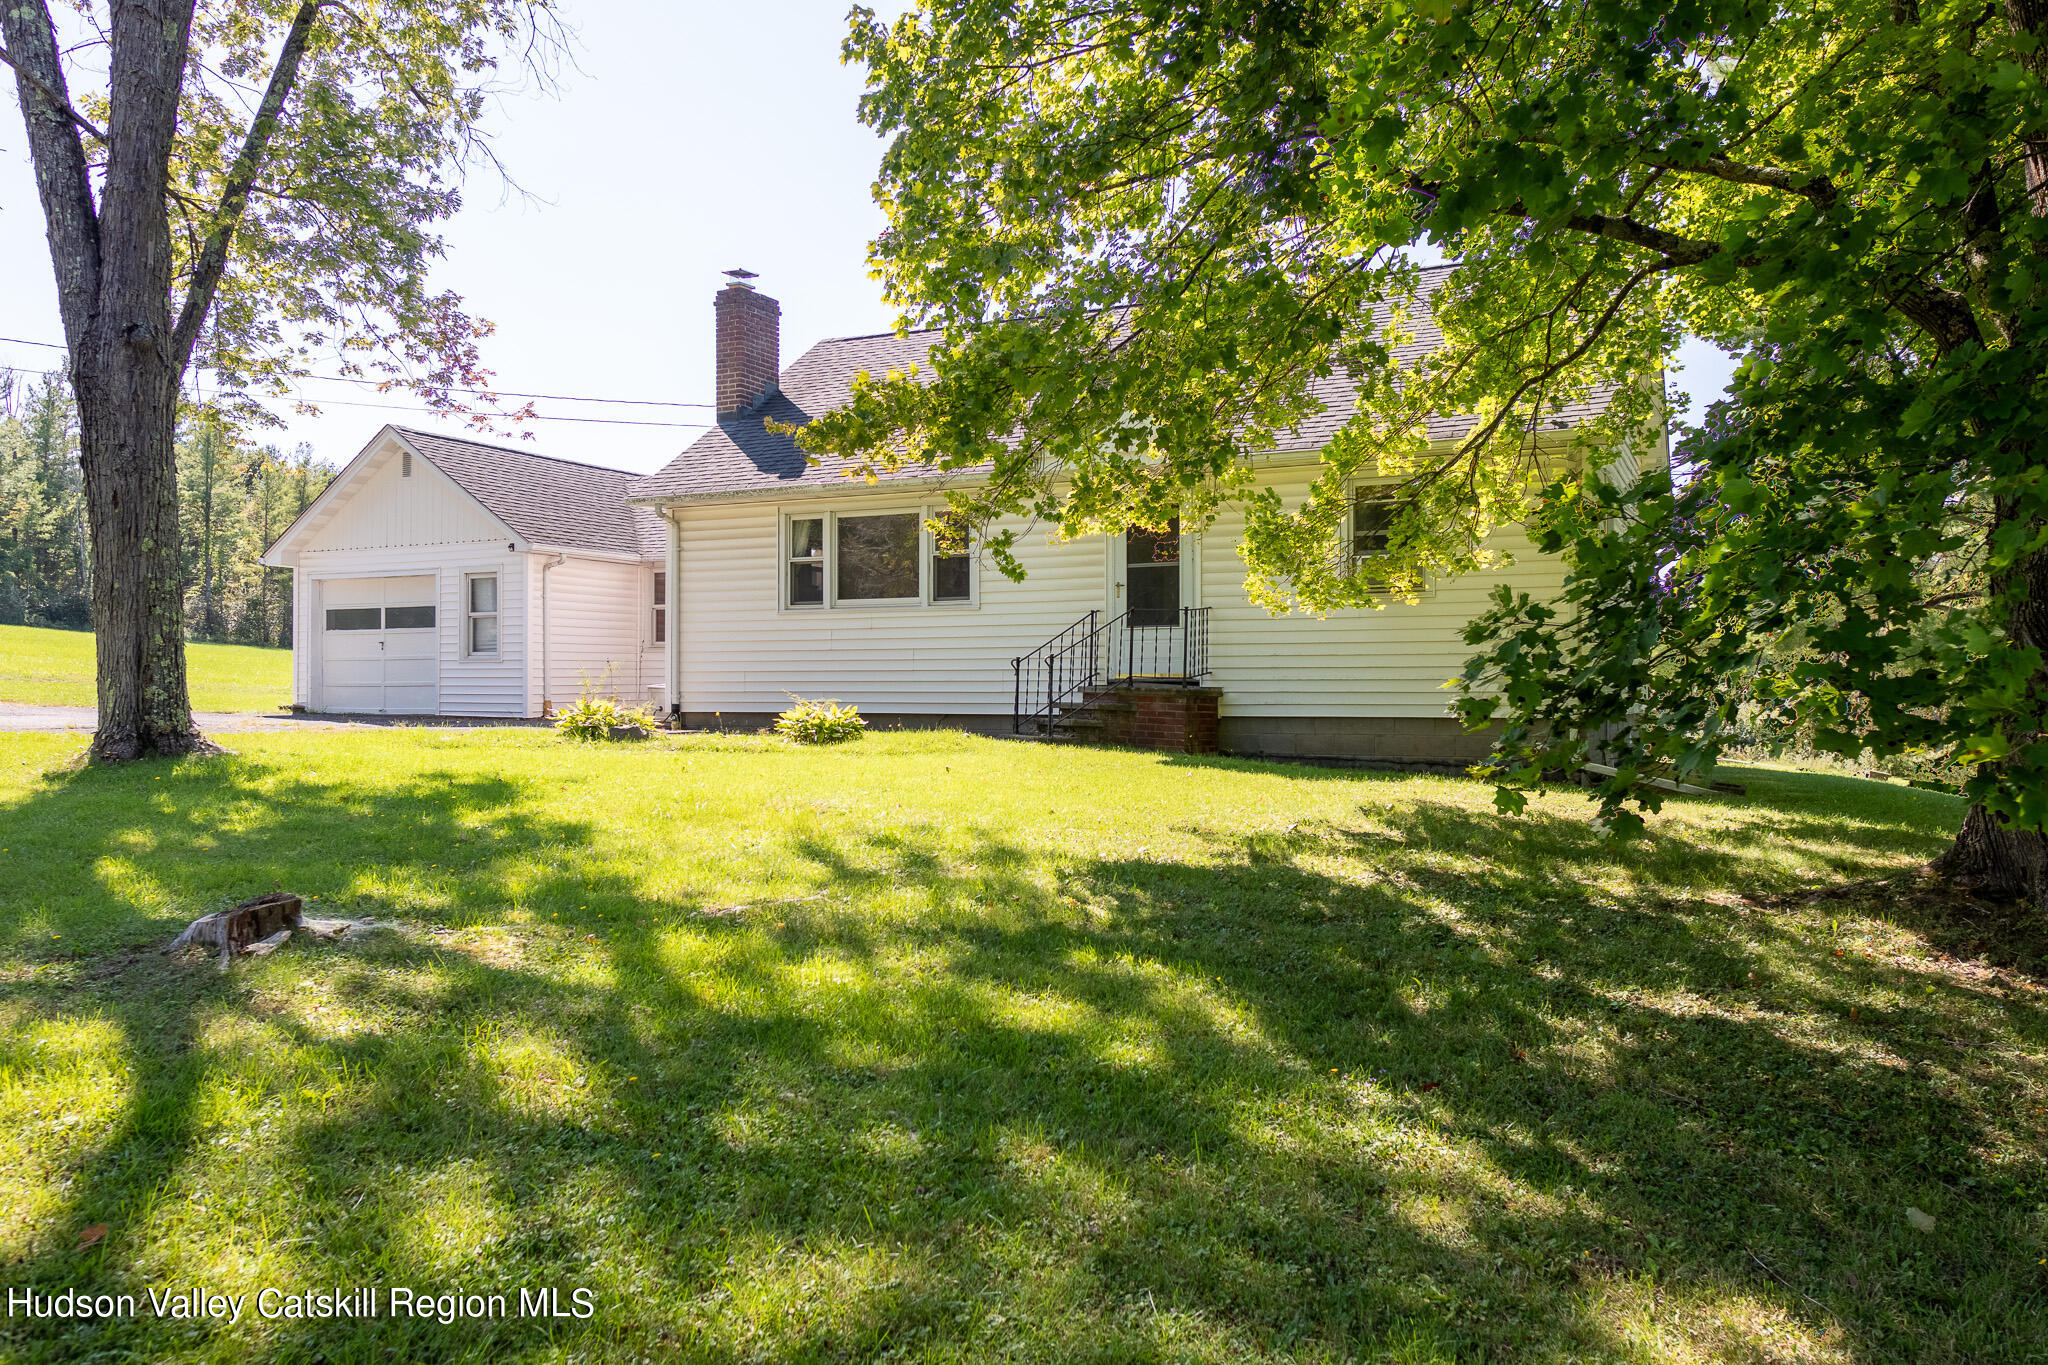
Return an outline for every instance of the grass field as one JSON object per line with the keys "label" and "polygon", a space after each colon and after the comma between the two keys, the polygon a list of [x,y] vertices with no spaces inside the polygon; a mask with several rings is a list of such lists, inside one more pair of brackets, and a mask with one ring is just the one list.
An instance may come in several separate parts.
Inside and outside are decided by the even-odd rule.
{"label": "grass field", "polygon": [[[0,625],[0,702],[89,707],[96,706],[94,636],[89,632]],[[194,710],[238,712],[273,711],[291,702],[291,650],[193,642],[186,645],[189,689]]]}
{"label": "grass field", "polygon": [[[68,772],[75,738],[0,736],[0,1255],[7,1287],[134,1295],[136,1317],[66,1322],[0,1317],[0,1355],[10,1360],[2026,1361],[2048,1358],[2045,1005],[2031,938],[1928,894],[1911,874],[1960,818],[1950,798],[1846,778],[1751,771],[1748,798],[1674,801],[1643,844],[1604,844],[1572,792],[1504,822],[1481,784],[891,733],[829,751],[713,736],[590,749],[533,730],[236,736],[236,757]],[[313,914],[375,916],[385,927],[216,969],[155,952],[192,915],[279,886],[316,897]],[[261,1290],[380,1289],[376,1319],[262,1318]],[[240,1322],[156,1318],[146,1291],[195,1285],[245,1298]],[[506,1296],[503,1318],[391,1316],[390,1290]],[[590,1291],[588,1319],[520,1316],[519,1290]]]}

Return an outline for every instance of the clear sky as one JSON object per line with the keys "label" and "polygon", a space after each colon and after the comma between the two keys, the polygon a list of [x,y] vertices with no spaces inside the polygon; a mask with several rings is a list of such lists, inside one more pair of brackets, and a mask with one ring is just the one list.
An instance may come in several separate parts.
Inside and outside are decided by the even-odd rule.
{"label": "clear sky", "polygon": [[[882,145],[855,119],[862,73],[839,63],[846,0],[756,0],[740,6],[648,0],[573,0],[563,8],[579,31],[577,61],[552,97],[510,97],[493,114],[498,152],[527,195],[507,195],[490,175],[472,177],[463,211],[445,227],[451,250],[437,278],[499,327],[483,351],[503,390],[704,404],[712,398],[712,296],[731,267],[758,271],[757,286],[782,302],[784,361],[820,338],[887,330],[895,319],[865,267],[866,246],[883,222],[869,192]],[[61,338],[44,236],[9,80],[0,145],[0,336],[57,342]],[[289,428],[266,437],[286,446],[308,440],[323,458],[345,463],[385,420],[434,427],[428,414],[340,404],[411,404],[406,396],[309,381],[304,392],[327,403],[319,417],[289,416]],[[657,468],[701,429],[546,422],[533,424],[533,447],[545,453],[641,471]],[[702,423],[706,411],[539,402],[543,415]],[[1718,394],[1728,369],[1717,353],[1696,346],[1698,364],[1677,382],[1698,396]],[[0,366],[39,371],[61,360],[60,352],[0,341]]]}

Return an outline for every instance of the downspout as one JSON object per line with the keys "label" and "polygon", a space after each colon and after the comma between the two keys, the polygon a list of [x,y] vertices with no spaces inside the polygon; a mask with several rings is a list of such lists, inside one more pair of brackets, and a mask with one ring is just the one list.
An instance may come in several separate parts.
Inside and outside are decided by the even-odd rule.
{"label": "downspout", "polygon": [[540,571],[541,581],[541,622],[542,630],[541,653],[542,672],[541,687],[542,705],[541,718],[546,719],[551,711],[549,658],[550,626],[548,602],[548,572],[566,560],[565,553],[557,552],[549,560],[543,561]]}
{"label": "downspout", "polygon": [[676,725],[680,728],[682,712],[680,637],[681,615],[680,542],[680,525],[673,506],[656,509],[668,528],[666,615],[666,664],[668,710]]}

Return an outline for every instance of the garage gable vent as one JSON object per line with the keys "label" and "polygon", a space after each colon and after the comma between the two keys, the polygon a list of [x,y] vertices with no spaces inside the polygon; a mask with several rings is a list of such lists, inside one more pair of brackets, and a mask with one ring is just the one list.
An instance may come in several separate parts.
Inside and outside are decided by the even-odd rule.
{"label": "garage gable vent", "polygon": [[410,449],[402,449],[401,456],[401,476],[410,478],[412,474],[412,455]]}

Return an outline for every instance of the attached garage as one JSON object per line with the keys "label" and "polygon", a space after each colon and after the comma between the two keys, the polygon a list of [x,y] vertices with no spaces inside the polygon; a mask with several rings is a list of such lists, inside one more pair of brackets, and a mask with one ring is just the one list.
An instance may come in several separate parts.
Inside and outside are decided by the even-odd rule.
{"label": "attached garage", "polygon": [[654,513],[625,504],[626,473],[408,429],[386,427],[265,553],[263,563],[293,570],[294,703],[313,712],[394,716],[533,717],[574,700],[587,686],[636,704],[662,705],[666,670],[663,591],[668,570],[668,529]]}
{"label": "attached garage", "polygon": [[331,712],[431,715],[439,712],[439,648],[435,576],[328,579],[320,582],[318,696],[314,709]]}

